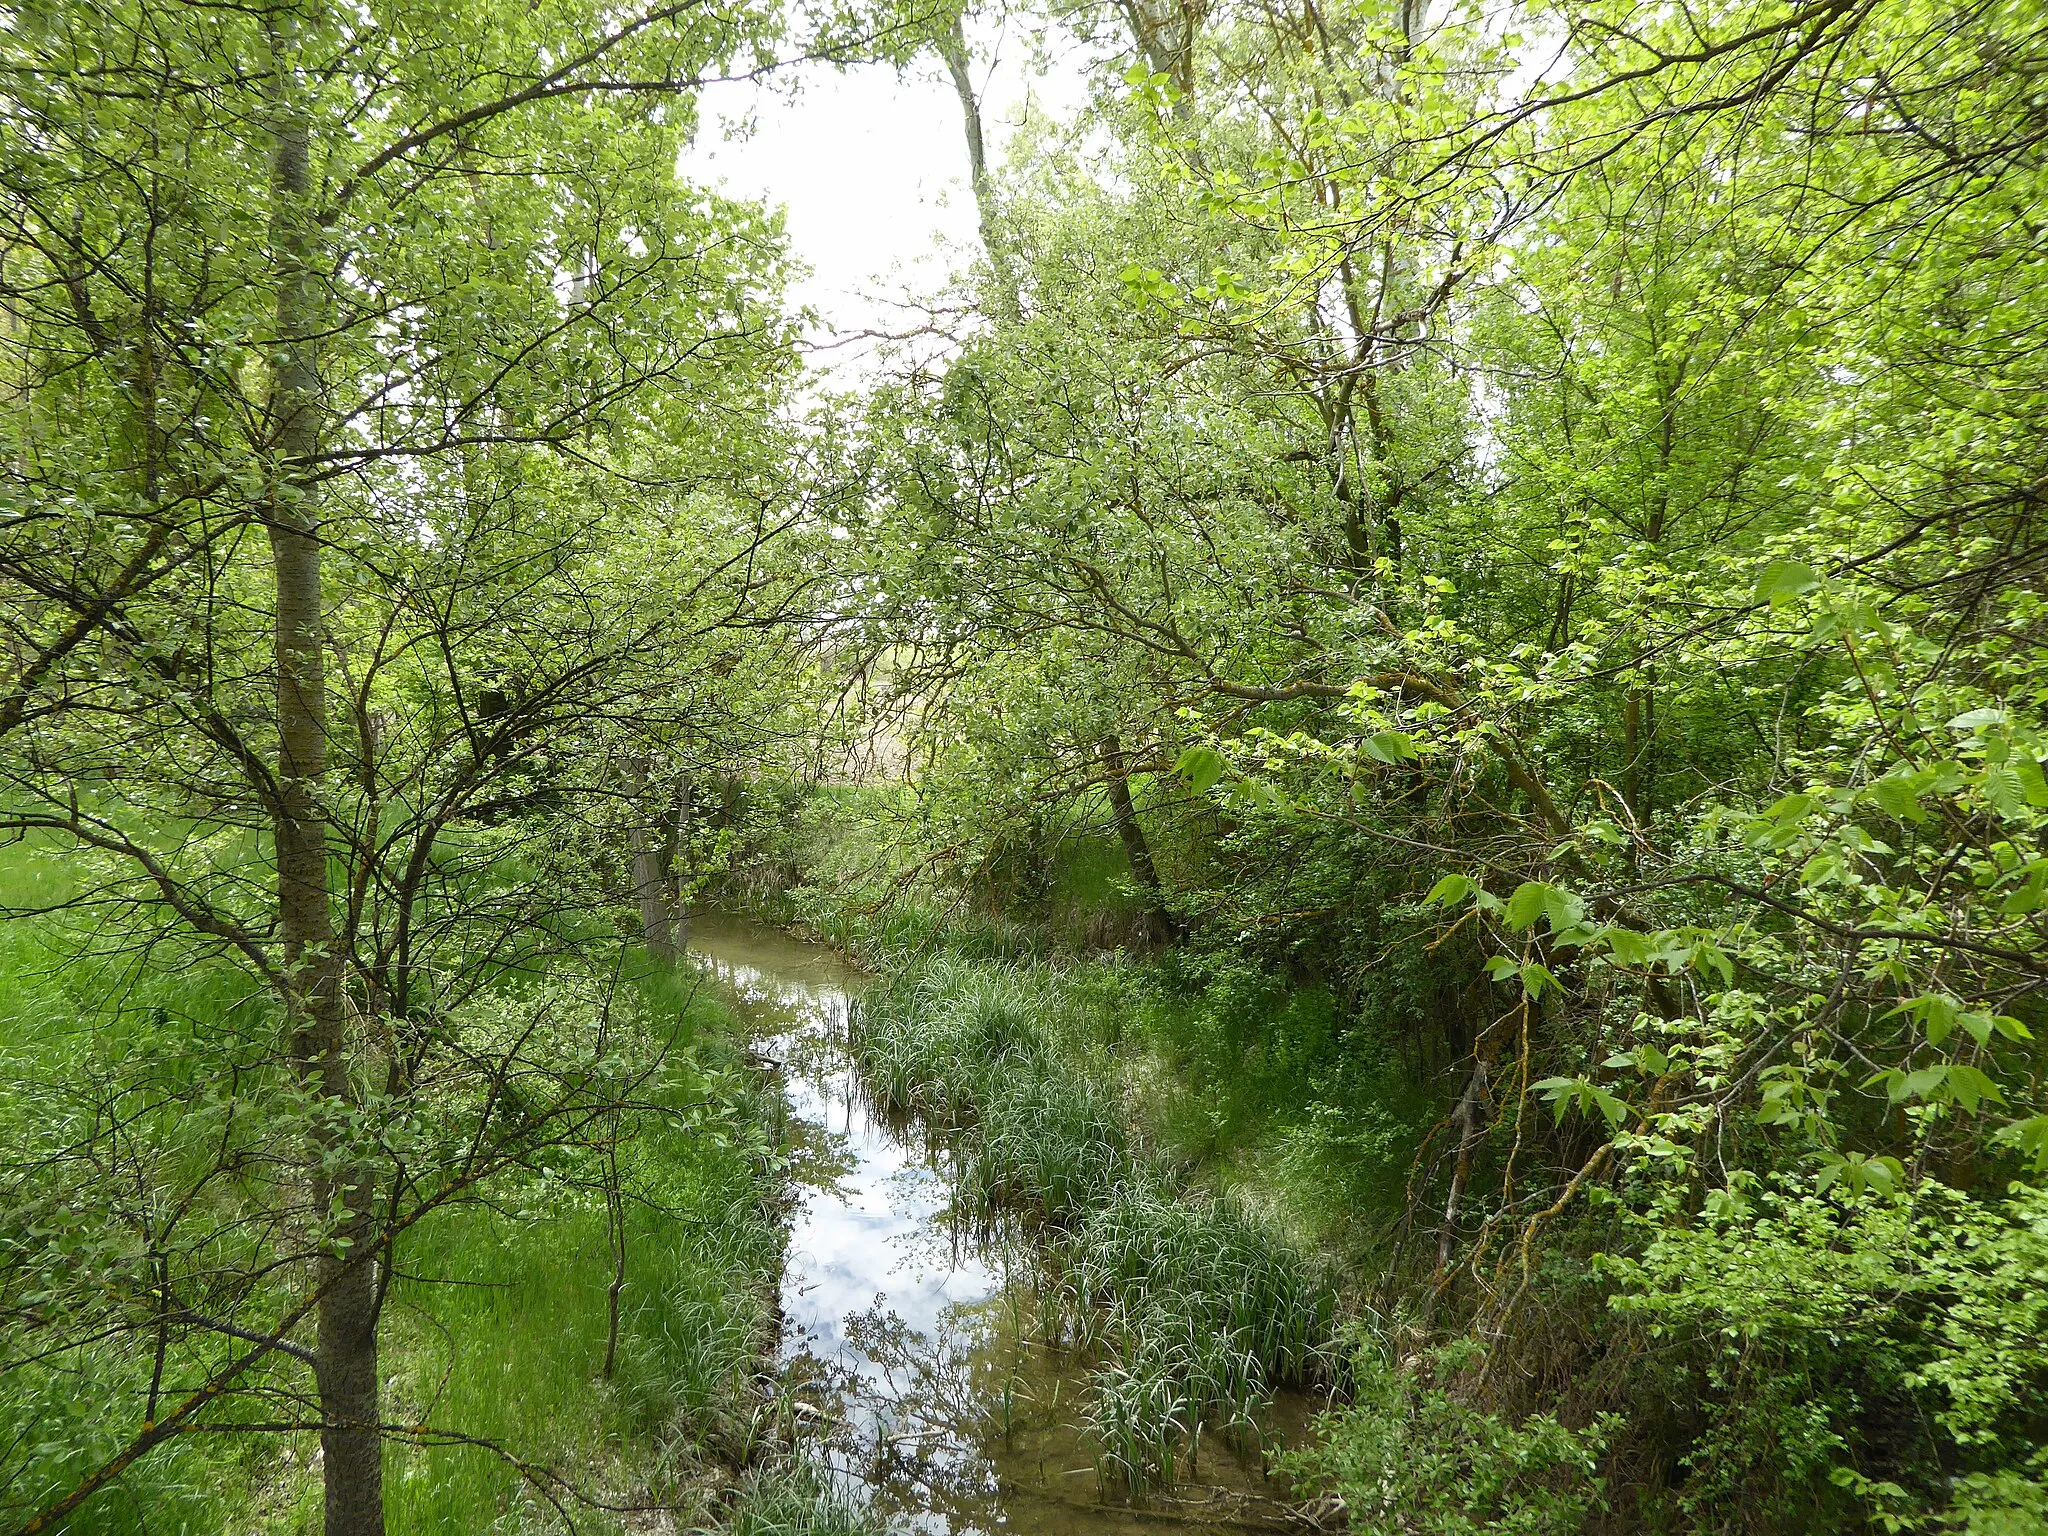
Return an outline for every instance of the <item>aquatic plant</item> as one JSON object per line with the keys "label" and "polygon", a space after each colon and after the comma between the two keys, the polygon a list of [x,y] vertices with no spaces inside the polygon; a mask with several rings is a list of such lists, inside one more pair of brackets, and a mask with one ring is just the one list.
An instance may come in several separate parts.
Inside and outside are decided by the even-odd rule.
{"label": "aquatic plant", "polygon": [[725,1521],[718,1528],[721,1536],[880,1536],[881,1526],[871,1512],[834,1481],[828,1472],[810,1460],[801,1460],[753,1472],[743,1483]]}
{"label": "aquatic plant", "polygon": [[954,1131],[950,1158],[957,1202],[972,1217],[1016,1212],[1038,1225],[1044,1271],[1038,1324],[1046,1341],[1096,1359],[1087,1418],[1100,1447],[1101,1477],[1133,1490],[1174,1480],[1178,1455],[1208,1424],[1246,1433],[1275,1388],[1329,1378],[1335,1367],[1336,1296],[1328,1277],[1290,1242],[1229,1200],[1177,1187],[1173,1173],[1132,1145],[1125,1126],[1116,1064],[1093,1045],[1110,1032],[1091,1026],[1076,991],[1050,973],[947,956],[906,972],[862,997],[851,1019],[851,1044],[872,1095],[886,1112],[915,1113]]}

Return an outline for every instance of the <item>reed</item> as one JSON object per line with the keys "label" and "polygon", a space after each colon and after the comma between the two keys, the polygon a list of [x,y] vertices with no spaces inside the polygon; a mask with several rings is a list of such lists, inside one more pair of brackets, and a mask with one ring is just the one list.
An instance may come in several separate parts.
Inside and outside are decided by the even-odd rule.
{"label": "reed", "polygon": [[720,1528],[728,1536],[880,1536],[881,1525],[864,1505],[856,1501],[825,1471],[807,1460],[748,1475]]}
{"label": "reed", "polygon": [[1038,1324],[1045,1340],[1094,1359],[1087,1416],[1104,1481],[1133,1491],[1170,1482],[1205,1425],[1247,1434],[1275,1388],[1327,1380],[1336,1369],[1337,1294],[1327,1274],[1284,1237],[1230,1201],[1184,1187],[1173,1171],[1135,1146],[1124,1123],[1121,1064],[1103,1042],[1114,1039],[1114,988],[1078,985],[1045,969],[943,956],[901,973],[860,999],[851,1021],[851,1044],[869,1090],[882,1108],[948,1130],[956,1201],[973,1218],[1016,1212],[1038,1228],[1043,1269]]}

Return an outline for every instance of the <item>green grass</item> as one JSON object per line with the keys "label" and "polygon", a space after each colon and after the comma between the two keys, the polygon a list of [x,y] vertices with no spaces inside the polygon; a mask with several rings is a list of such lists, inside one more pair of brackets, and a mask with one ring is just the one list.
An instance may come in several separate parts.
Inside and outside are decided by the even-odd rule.
{"label": "green grass", "polygon": [[725,1529],[732,1536],[879,1536],[879,1526],[865,1508],[848,1497],[811,1463],[801,1462],[753,1474],[743,1481],[725,1517]]}
{"label": "green grass", "polygon": [[[580,1491],[612,1504],[688,1503],[758,1451],[767,1415],[752,1380],[771,1341],[771,1307],[783,1241],[768,1204],[761,1149],[742,1134],[766,1117],[728,1082],[742,1123],[683,1125],[653,1121],[621,1153],[625,1185],[637,1198],[626,1219],[628,1262],[613,1375],[603,1378],[613,1263],[607,1212],[597,1197],[538,1180],[500,1189],[494,1207],[457,1209],[426,1224],[404,1258],[410,1279],[395,1289],[390,1329],[406,1413],[494,1443],[531,1468],[572,1469]],[[455,1534],[549,1527],[549,1492],[565,1500],[580,1526],[609,1526],[552,1482],[528,1477],[506,1457],[473,1445],[395,1446],[387,1457],[388,1509],[393,1531]],[[699,1063],[723,1053],[732,1022],[719,1005],[701,997],[690,1005],[685,1028],[700,1042]],[[682,1104],[693,1089],[671,1082],[660,1096]]]}
{"label": "green grass", "polygon": [[[602,1376],[612,1266],[607,1212],[568,1152],[556,1172],[498,1179],[482,1202],[434,1212],[406,1235],[383,1329],[387,1417],[492,1442],[520,1461],[617,1505],[669,1499],[708,1512],[735,1468],[759,1454],[766,1420],[753,1380],[767,1349],[782,1237],[774,1217],[769,1100],[739,1059],[736,1018],[706,994],[684,995],[674,977],[648,970],[626,978],[640,1018],[676,1028],[675,1055],[646,1095],[674,1114],[646,1115],[620,1155],[629,1204],[628,1266],[615,1371]],[[230,1271],[264,1242],[240,1224],[265,1206],[268,1169],[292,1165],[299,1142],[263,1134],[261,1109],[282,1092],[272,1068],[281,1026],[274,1006],[236,970],[167,944],[148,963],[87,952],[95,934],[84,922],[52,917],[0,922],[0,1138],[11,1195],[0,1212],[0,1305],[33,1313],[42,1287],[77,1300],[81,1276],[104,1271],[107,1321],[116,1322],[145,1255],[111,1212],[159,1206],[201,1186],[185,1229],[207,1233],[195,1265],[212,1256]],[[65,1490],[120,1447],[141,1420],[152,1363],[148,1332],[122,1334],[33,1359],[27,1331],[0,1338],[0,1529]],[[320,1520],[314,1436],[302,1433],[186,1435],[145,1456],[69,1520],[70,1533],[314,1532]],[[393,1534],[558,1529],[545,1499],[504,1455],[448,1443],[390,1446],[386,1495]],[[63,893],[70,881],[62,863],[18,846],[0,860],[0,895],[18,903]],[[119,1168],[59,1155],[110,1114],[123,1119]],[[170,1350],[166,1382],[193,1379],[221,1348],[202,1334]],[[280,1275],[245,1306],[252,1323],[276,1312],[294,1279]],[[281,1400],[247,1396],[223,1404],[218,1418],[273,1418]],[[250,1160],[233,1178],[200,1180],[226,1138]],[[304,1389],[304,1366],[282,1359],[257,1383]],[[621,1519],[576,1508],[579,1530],[623,1529]]]}
{"label": "green grass", "polygon": [[1205,1424],[1244,1433],[1274,1388],[1326,1378],[1335,1367],[1336,1297],[1315,1260],[1236,1203],[1185,1185],[1172,1168],[1133,1143],[1125,1124],[1114,1018],[1122,993],[1113,970],[1063,976],[1044,968],[941,956],[862,994],[853,1013],[853,1043],[867,1088],[887,1112],[915,1113],[952,1130],[956,1197],[973,1214],[1020,1213],[1039,1225],[1046,1270],[1039,1320],[1045,1339],[1095,1359],[1088,1412],[1104,1479],[1135,1490],[1173,1480],[1179,1459]]}

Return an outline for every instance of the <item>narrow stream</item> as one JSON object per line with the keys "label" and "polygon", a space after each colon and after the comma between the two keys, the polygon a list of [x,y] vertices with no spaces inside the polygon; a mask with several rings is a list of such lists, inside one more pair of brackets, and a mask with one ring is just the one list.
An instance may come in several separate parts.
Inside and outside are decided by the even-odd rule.
{"label": "narrow stream", "polygon": [[896,1532],[956,1536],[1007,1529],[1049,1536],[1122,1536],[1171,1523],[1244,1530],[1280,1528],[1283,1488],[1268,1482],[1256,1458],[1204,1443],[1194,1478],[1139,1505],[1099,1492],[1093,1451],[1079,1427],[1086,1398],[1085,1369],[1031,1342],[1032,1266],[1014,1238],[965,1231],[949,1214],[946,1148],[917,1127],[893,1128],[869,1111],[843,1046],[849,1001],[867,978],[833,951],[758,925],[703,918],[694,923],[689,947],[698,963],[739,1001],[757,1025],[756,1050],[781,1064],[788,1119],[785,1137],[798,1189],[781,1289],[783,1372],[798,1394],[798,1426],[834,1477]]}

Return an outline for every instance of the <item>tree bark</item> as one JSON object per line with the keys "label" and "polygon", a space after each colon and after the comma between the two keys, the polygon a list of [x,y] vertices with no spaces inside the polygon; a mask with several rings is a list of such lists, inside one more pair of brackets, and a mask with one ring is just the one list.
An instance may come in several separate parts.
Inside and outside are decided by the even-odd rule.
{"label": "tree bark", "polygon": [[1459,1131],[1458,1147],[1439,1238],[1438,1269],[1440,1273],[1448,1268],[1455,1253],[1460,1230],[1461,1208],[1479,1141],[1485,1127],[1490,1099],[1488,1093],[1489,1068],[1485,1056],[1475,1056],[1473,1068],[1453,1117],[1453,1125]]}
{"label": "tree bark", "polygon": [[1128,785],[1125,759],[1119,736],[1112,731],[1100,743],[1100,753],[1105,769],[1105,784],[1112,810],[1112,820],[1134,879],[1146,903],[1148,923],[1154,943],[1170,943],[1179,936],[1179,924],[1167,904],[1163,888],[1146,837],[1136,815]]}
{"label": "tree bark", "polygon": [[374,1190],[371,1170],[335,1152],[347,1144],[353,1096],[348,1069],[339,958],[332,918],[326,831],[317,793],[326,769],[327,728],[323,652],[323,599],[317,482],[311,473],[321,445],[320,345],[326,311],[318,225],[312,213],[309,129],[282,100],[272,146],[273,246],[277,285],[272,405],[276,450],[267,517],[275,593],[276,706],[280,756],[271,816],[276,855],[279,932],[285,957],[294,1067],[318,1100],[311,1148],[314,1219],[321,1231],[314,1267],[319,1296],[314,1370],[320,1404],[326,1536],[383,1536],[375,1243],[369,1242]]}
{"label": "tree bark", "polygon": [[674,892],[671,920],[672,943],[679,956],[687,952],[690,934],[690,910],[683,891],[690,873],[694,810],[693,781],[687,773],[680,780],[671,830],[672,843],[664,860],[663,874],[665,881]]}
{"label": "tree bark", "polygon": [[973,83],[963,17],[956,13],[949,30],[939,38],[938,47],[960,101],[970,166],[971,185],[976,201],[980,235],[996,281],[1002,319],[1013,321],[1020,315],[1020,298],[1016,277],[1001,239],[993,188],[988,174],[983,119]]}
{"label": "tree bark", "polygon": [[655,960],[671,964],[678,956],[671,918],[657,817],[647,782],[646,760],[634,757],[627,766],[631,813],[630,842],[634,885],[639,908],[645,945]]}
{"label": "tree bark", "polygon": [[1208,7],[1201,0],[1119,0],[1136,43],[1153,73],[1168,77],[1178,92],[1173,108],[1175,117],[1184,120],[1191,111],[1195,84],[1193,66],[1194,43]]}

